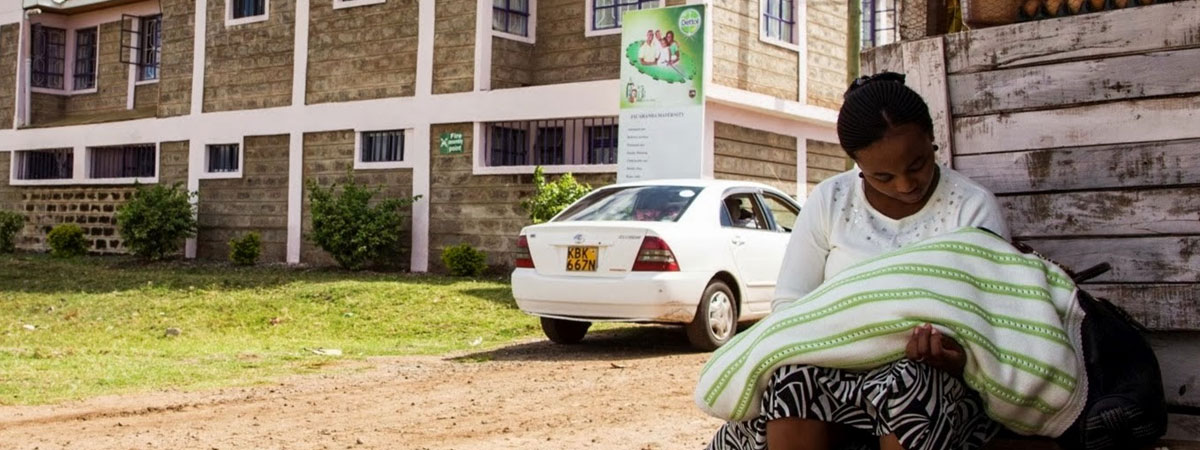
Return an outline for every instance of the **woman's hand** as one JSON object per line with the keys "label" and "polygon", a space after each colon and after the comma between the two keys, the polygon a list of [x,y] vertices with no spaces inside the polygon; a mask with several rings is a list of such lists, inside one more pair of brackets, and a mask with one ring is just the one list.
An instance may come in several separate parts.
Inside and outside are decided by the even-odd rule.
{"label": "woman's hand", "polygon": [[944,335],[929,324],[925,324],[914,329],[906,348],[906,357],[911,360],[922,362],[958,377],[962,375],[966,360],[965,349],[952,338]]}

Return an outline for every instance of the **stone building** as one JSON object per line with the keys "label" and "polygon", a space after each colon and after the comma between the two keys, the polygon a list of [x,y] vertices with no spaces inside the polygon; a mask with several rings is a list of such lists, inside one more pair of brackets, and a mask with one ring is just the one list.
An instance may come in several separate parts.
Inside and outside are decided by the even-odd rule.
{"label": "stone building", "polygon": [[[264,261],[324,265],[332,260],[303,238],[311,226],[304,185],[309,180],[328,185],[351,173],[393,196],[422,196],[411,208],[397,261],[415,271],[437,270],[441,248],[464,241],[488,252],[492,264],[508,264],[518,230],[528,223],[518,201],[529,195],[535,162],[551,173],[571,172],[594,186],[614,183],[621,10],[706,2],[712,31],[705,119],[704,176],[762,181],[803,197],[811,186],[847,166],[835,139],[834,122],[847,75],[848,3],[830,1],[732,0],[505,0],[21,0],[0,5],[0,174],[0,208],[24,212],[29,220],[17,243],[23,249],[43,249],[46,231],[57,222],[83,224],[97,253],[126,251],[113,227],[113,210],[132,194],[134,183],[181,183],[197,194],[200,231],[185,249],[188,257],[224,259],[230,238],[252,230],[262,233]],[[462,136],[462,145],[443,153],[439,140]]]}

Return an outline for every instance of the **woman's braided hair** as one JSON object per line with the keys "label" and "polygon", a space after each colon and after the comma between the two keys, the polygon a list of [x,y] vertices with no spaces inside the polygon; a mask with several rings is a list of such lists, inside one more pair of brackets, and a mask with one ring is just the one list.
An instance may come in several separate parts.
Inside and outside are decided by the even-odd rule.
{"label": "woman's braided hair", "polygon": [[843,149],[853,158],[855,152],[869,146],[882,138],[889,129],[908,124],[917,124],[923,130],[931,135],[933,130],[932,120],[927,105],[920,95],[904,84],[905,75],[891,72],[883,72],[878,74],[857,79],[851,84],[844,95],[844,101],[837,120],[837,133]]}

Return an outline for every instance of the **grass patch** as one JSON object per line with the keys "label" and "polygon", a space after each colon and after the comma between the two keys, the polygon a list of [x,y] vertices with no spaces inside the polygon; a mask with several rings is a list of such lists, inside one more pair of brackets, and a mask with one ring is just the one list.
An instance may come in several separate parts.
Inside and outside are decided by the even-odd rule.
{"label": "grass patch", "polygon": [[[88,257],[63,261],[40,255],[0,255],[0,404],[37,404],[164,387],[187,389],[259,383],[279,375],[326,370],[337,361],[383,355],[439,354],[469,348],[487,348],[542,334],[536,319],[517,310],[507,283],[497,280],[472,281],[443,277],[264,267],[240,268],[213,264],[180,262],[145,265],[127,257]],[[315,354],[311,349],[340,349],[342,357]],[[178,328],[179,336],[167,336],[167,328]]]}

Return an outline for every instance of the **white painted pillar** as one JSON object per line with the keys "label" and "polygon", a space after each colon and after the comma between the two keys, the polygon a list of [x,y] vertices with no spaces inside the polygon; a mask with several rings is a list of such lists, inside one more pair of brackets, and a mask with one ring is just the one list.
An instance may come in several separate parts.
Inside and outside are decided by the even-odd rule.
{"label": "white painted pillar", "polygon": [[[136,84],[139,66],[136,64],[129,64],[127,75],[127,110],[133,110],[135,107]],[[136,48],[142,43],[131,43],[131,47],[136,47],[129,49],[129,53],[130,61],[138,62],[140,57]],[[134,19],[131,28],[134,32],[134,36],[139,36],[141,23],[140,20]],[[73,62],[74,56],[73,54],[68,56]],[[96,87],[100,86],[97,80]],[[74,53],[72,51],[67,53]]]}
{"label": "white painted pillar", "polygon": [[794,135],[797,140],[796,146],[797,160],[796,164],[797,170],[796,189],[795,198],[803,205],[807,197],[807,138],[803,135]]}
{"label": "white painted pillar", "polygon": [[[302,237],[302,215],[304,184],[303,175],[303,140],[304,134],[302,130],[295,130],[290,133],[289,142],[287,216],[287,231],[286,262],[290,264],[300,264]],[[309,0],[296,0],[295,9],[293,64],[291,109],[298,112],[305,107],[306,99],[309,25],[310,9]]]}
{"label": "white painted pillar", "polygon": [[[190,117],[200,116],[203,110],[204,69],[206,57],[207,0],[195,0],[193,40],[193,56],[192,77],[190,99]],[[204,168],[204,143],[196,133],[203,131],[203,127],[189,127],[185,132],[190,134],[188,153],[187,190],[198,195],[191,197],[193,206],[198,203],[199,177]],[[185,248],[185,258],[195,258],[197,251],[197,238],[186,239]]]}
{"label": "white painted pillar", "polygon": [[19,28],[18,43],[18,64],[16,77],[13,129],[20,128],[29,123],[29,91],[31,62],[29,50],[31,39],[27,37],[31,32],[30,23],[26,15],[22,14]]}
{"label": "white painted pillar", "polygon": [[493,0],[477,0],[476,23],[474,89],[476,91],[490,91],[492,49],[492,24]]}
{"label": "white painted pillar", "polygon": [[[412,158],[413,165],[412,186],[412,194],[422,198],[413,204],[411,213],[410,272],[428,272],[431,210],[431,123],[421,122],[413,127],[413,138],[410,142],[415,144],[405,152],[407,158]],[[432,97],[432,89],[436,12],[436,0],[420,0],[416,83],[415,95],[420,98]]]}
{"label": "white painted pillar", "polygon": [[797,75],[798,73],[798,97],[797,101],[802,104],[808,104],[807,94],[808,88],[808,69],[807,58],[809,50],[807,46],[807,20],[808,4],[807,0],[799,0],[799,5],[794,5],[795,13],[797,42],[799,49]]}

